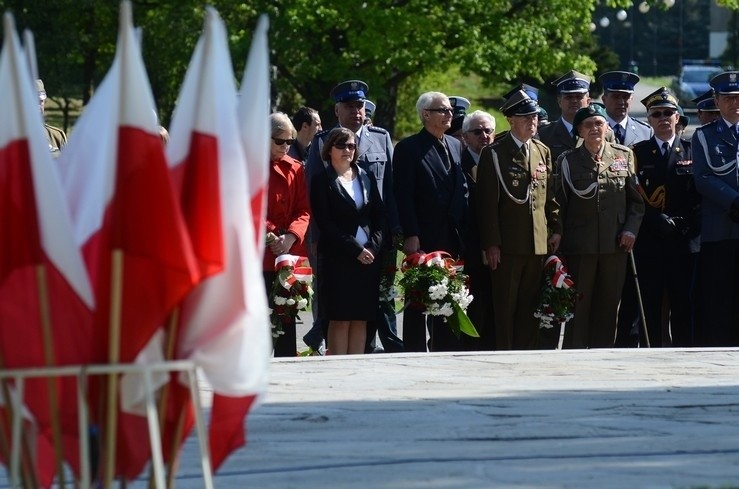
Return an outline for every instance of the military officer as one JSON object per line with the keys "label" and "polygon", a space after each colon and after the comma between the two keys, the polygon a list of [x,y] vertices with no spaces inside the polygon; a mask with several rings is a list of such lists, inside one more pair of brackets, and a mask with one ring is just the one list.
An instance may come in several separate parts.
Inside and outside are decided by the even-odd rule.
{"label": "military officer", "polygon": [[631,102],[633,98],[634,89],[639,80],[639,76],[633,73],[622,71],[610,71],[603,74],[598,78],[604,89],[602,98],[605,108],[607,120],[615,135],[615,142],[630,147],[640,141],[649,139],[652,135],[652,129],[648,124],[630,117],[629,112]]}
{"label": "military officer", "polygon": [[617,312],[626,272],[627,254],[632,250],[644,212],[644,203],[637,189],[632,151],[627,147],[606,141],[607,125],[605,110],[599,105],[592,104],[577,111],[573,122],[583,143],[580,147],[562,154],[559,161],[560,170],[556,179],[556,197],[560,207],[563,226],[561,250],[581,298],[576,306],[573,320],[568,324],[565,331],[564,346],[568,348],[612,347],[615,340]]}
{"label": "military officer", "polygon": [[469,108],[471,104],[469,100],[460,96],[450,96],[449,100],[454,112],[450,128],[444,134],[450,135],[456,138],[461,142],[463,146],[466,144],[463,134],[462,127],[465,117],[467,109]]}
{"label": "military officer", "polygon": [[[538,104],[520,89],[501,108],[511,127],[507,136],[484,148],[480,158],[477,187],[477,210],[481,245],[484,249],[491,272],[493,289],[492,294],[495,324],[497,350],[525,349],[537,348],[540,321],[533,316],[538,305],[544,254],[557,252],[561,236],[561,226],[559,218],[559,207],[554,197],[551,155],[548,147],[532,137],[537,133]],[[553,234],[548,237],[548,228]]]}
{"label": "military officer", "polygon": [[[369,126],[364,124],[366,115],[365,104],[368,87],[365,82],[358,80],[350,80],[337,84],[330,93],[335,102],[335,112],[339,126],[347,128],[354,132],[358,151],[357,163],[362,169],[374,175],[387,213],[388,231],[394,236],[399,236],[401,232],[394,191],[392,166],[393,146],[389,133],[384,129],[373,125]],[[386,302],[381,300],[377,321],[368,321],[367,338],[369,343],[373,341],[377,330],[385,351],[396,352],[403,350],[402,342],[397,335],[395,310]],[[312,176],[326,168],[329,164],[321,159],[321,152],[325,139],[331,129],[316,134],[313,139],[306,164],[306,176],[310,186]],[[322,326],[315,326],[321,323],[318,319],[314,326],[304,338],[305,342],[315,350],[320,344],[321,338],[320,333]],[[392,239],[386,239],[387,248],[379,258],[395,267],[395,252]],[[313,246],[320,238],[312,225],[310,238]],[[396,273],[389,271],[389,267],[385,266],[386,273]]]}
{"label": "military officer", "polygon": [[[538,103],[538,97],[539,89],[525,83],[520,83],[507,92],[503,97],[504,101],[508,101],[511,97],[519,91],[523,91],[534,101]],[[495,134],[495,139],[500,139],[507,135],[509,131],[505,130]],[[539,105],[539,125],[541,125],[541,120],[542,110],[546,114],[543,108]],[[538,132],[534,137],[538,139]]]}
{"label": "military officer", "polygon": [[561,115],[559,119],[545,126],[539,127],[539,139],[550,148],[555,166],[559,155],[568,150],[576,147],[577,139],[577,132],[573,124],[575,114],[581,107],[587,107],[590,102],[589,90],[590,86],[590,77],[576,71],[570,71],[551,83],[556,86],[558,105],[561,111]]}
{"label": "military officer", "polygon": [[[650,343],[651,347],[668,346],[692,347],[692,325],[691,294],[697,250],[692,242],[700,233],[700,197],[695,187],[690,143],[679,138],[676,129],[679,116],[677,98],[665,87],[661,87],[641,101],[648,111],[648,119],[654,131],[654,136],[633,146],[640,192],[646,203],[645,215],[633,250],[641,283],[645,285],[641,290]],[[633,323],[638,317],[637,304],[627,304],[627,294],[620,308],[631,311]]]}
{"label": "military officer", "polygon": [[376,108],[375,103],[369,100],[365,100],[365,117],[364,124],[370,126],[373,124],[372,119],[374,115]]}
{"label": "military officer", "polygon": [[692,100],[696,105],[697,109],[697,116],[701,125],[704,125],[720,118],[720,112],[715,103],[713,89],[709,89],[709,90]]}
{"label": "military officer", "polygon": [[[53,157],[58,157],[62,148],[66,145],[67,137],[64,131],[45,122],[44,121],[44,126],[48,144]],[[43,80],[37,79],[36,82],[40,108],[42,116],[45,115],[45,101],[47,97]]]}
{"label": "military officer", "polygon": [[739,346],[739,326],[738,322],[739,304],[739,182],[737,178],[737,157],[739,141],[739,71],[727,71],[715,76],[709,82],[714,91],[716,104],[720,112],[720,118],[696,129],[692,139],[695,182],[698,191],[702,196],[702,215],[700,273],[707,279],[702,283],[699,309],[703,316],[702,324],[708,346]]}

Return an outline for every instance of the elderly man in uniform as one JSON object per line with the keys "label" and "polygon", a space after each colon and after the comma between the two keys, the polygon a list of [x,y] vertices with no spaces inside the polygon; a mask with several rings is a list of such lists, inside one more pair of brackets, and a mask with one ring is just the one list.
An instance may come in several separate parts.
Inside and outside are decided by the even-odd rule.
{"label": "elderly man in uniform", "polygon": [[480,241],[475,206],[478,165],[482,150],[494,140],[496,122],[492,115],[483,111],[477,110],[465,116],[462,126],[462,136],[466,144],[462,154],[461,164],[465,175],[469,193],[464,252],[464,270],[469,278],[470,292],[474,298],[468,308],[467,313],[480,335],[479,339],[464,337],[463,340],[469,349],[493,350],[495,345],[491,296],[492,292],[490,274],[487,265],[483,260],[483,253]]}
{"label": "elderly man in uniform", "polygon": [[576,147],[577,139],[577,132],[573,124],[575,114],[580,108],[587,107],[590,102],[589,89],[591,80],[588,76],[576,71],[570,71],[551,83],[556,86],[557,96],[557,102],[562,113],[558,120],[539,128],[539,139],[548,146],[552,154],[552,159],[555,163],[563,152]]}
{"label": "elderly man in uniform", "polygon": [[[365,103],[368,86],[363,81],[349,80],[336,85],[330,93],[335,102],[335,111],[339,126],[355,131],[357,146],[357,164],[364,170],[374,175],[385,207],[389,231],[394,236],[399,236],[401,232],[394,192],[392,164],[393,148],[389,133],[385,129],[375,126],[365,126],[364,121],[366,116]],[[377,320],[367,322],[367,351],[375,351],[375,347],[370,346],[378,332],[385,351],[392,352],[403,351],[402,341],[397,337],[396,317],[393,305],[381,300]],[[329,163],[322,160],[320,155],[325,138],[330,131],[326,130],[314,136],[306,166],[306,171],[309,187],[312,176],[326,168]],[[316,320],[314,326],[304,338],[304,342],[315,350],[320,343],[322,330],[321,321]],[[379,258],[394,268],[397,254],[393,245],[393,239],[387,239],[387,247]],[[312,225],[310,238],[313,249],[320,236]],[[386,271],[394,276],[394,271]]]}
{"label": "elderly man in uniform", "polygon": [[601,83],[604,89],[602,100],[605,107],[607,121],[613,132],[617,143],[630,147],[641,141],[648,140],[652,135],[652,129],[648,124],[630,117],[629,111],[635,87],[640,78],[634,73],[622,71],[611,71],[602,74],[598,79]]}
{"label": "elderly man in uniform", "polygon": [[701,125],[705,125],[718,119],[721,117],[719,109],[716,105],[714,96],[713,89],[710,89],[691,101],[696,104],[697,110],[697,116]]}
{"label": "elderly man in uniform", "polygon": [[478,175],[477,210],[481,245],[485,251],[492,278],[492,296],[495,319],[496,350],[530,349],[538,347],[539,320],[533,316],[538,305],[544,254],[557,252],[561,237],[561,224],[559,218],[559,207],[554,197],[551,155],[549,148],[532,137],[537,133],[538,104],[520,89],[501,108],[511,127],[509,134],[483,150],[480,160]]}
{"label": "elderly man in uniform", "polygon": [[[48,123],[44,122],[45,131],[50,152],[51,152],[53,157],[58,157],[63,146],[66,145],[67,137],[63,130],[50,125]],[[47,97],[44,85],[42,80],[38,79],[36,81],[40,110],[43,117],[45,114],[45,101]]]}
{"label": "elderly man in uniform", "polygon": [[319,113],[313,108],[303,106],[296,111],[291,120],[292,123],[297,132],[297,137],[289,149],[287,154],[305,165],[308,157],[310,147],[313,137],[322,130],[322,125]]}
{"label": "elderly man in uniform", "polygon": [[[691,294],[697,251],[691,242],[700,234],[700,196],[695,188],[690,143],[679,138],[676,129],[679,116],[677,98],[665,87],[661,87],[641,101],[648,111],[648,119],[654,131],[654,137],[638,143],[633,147],[640,192],[646,203],[645,214],[634,249],[640,282],[645,285],[641,289],[650,346],[692,346],[692,325]],[[632,321],[638,321],[637,304],[622,304],[622,308],[632,311]]]}
{"label": "elderly man in uniform", "polygon": [[[393,161],[397,205],[404,238],[403,251],[407,255],[419,252],[424,253],[443,251],[457,258],[462,255],[467,207],[467,186],[461,165],[462,145],[457,139],[444,133],[451,127],[453,109],[447,96],[439,92],[426,92],[421,95],[416,104],[416,110],[423,127],[419,132],[404,139],[396,145]],[[428,327],[431,337],[431,349],[435,351],[459,350],[462,346],[439,316],[430,316],[427,322],[420,311],[409,308],[404,311],[403,338],[406,351],[427,351],[426,332]]]}
{"label": "elderly man in uniform", "polygon": [[692,139],[695,184],[702,197],[702,216],[700,272],[706,279],[701,286],[701,297],[699,308],[703,316],[702,325],[707,346],[739,346],[739,180],[737,176],[737,148],[739,144],[739,71],[727,71],[715,76],[709,81],[715,95],[715,102],[720,112],[720,118],[696,129]]}
{"label": "elderly man in uniform", "polygon": [[613,348],[616,332],[617,312],[626,272],[627,254],[632,250],[644,212],[644,202],[638,191],[634,168],[634,155],[628,147],[606,141],[607,125],[605,110],[599,105],[592,104],[577,111],[573,123],[584,143],[577,149],[564,153],[560,158],[555,190],[560,209],[563,226],[561,249],[578,291],[583,295],[575,309],[574,317],[565,330],[564,347],[569,348]]}

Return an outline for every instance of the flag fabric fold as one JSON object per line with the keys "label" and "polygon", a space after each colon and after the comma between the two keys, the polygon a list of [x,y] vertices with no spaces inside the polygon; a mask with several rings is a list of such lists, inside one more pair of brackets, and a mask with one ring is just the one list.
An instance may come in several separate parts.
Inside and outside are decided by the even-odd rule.
{"label": "flag fabric fold", "polygon": [[241,136],[246,154],[249,180],[249,191],[256,241],[259,257],[263,257],[266,228],[264,224],[266,216],[266,200],[269,177],[270,144],[271,128],[267,122],[270,112],[270,97],[268,35],[269,20],[265,14],[259,18],[253,37],[241,86],[238,108],[238,112],[241,128]]}
{"label": "flag fabric fold", "polygon": [[[23,54],[11,14],[4,14],[4,40],[0,57],[0,105],[3,109],[0,125],[0,232],[6,239],[0,240],[0,368],[42,367],[89,363],[92,357],[92,312],[94,305],[93,293],[79,249],[74,240],[72,224],[57,170],[49,152],[30,63],[35,62]],[[74,473],[79,471],[76,390],[74,379],[64,378],[49,383],[46,379],[27,380],[23,402],[37,434],[33,442],[40,486],[49,487],[54,476],[55,464],[52,418],[56,416],[61,426],[63,452]],[[41,313],[48,303],[48,316]]]}
{"label": "flag fabric fold", "polygon": [[[178,357],[193,360],[201,367],[215,394],[210,427],[210,447],[213,466],[215,471],[230,453],[244,443],[244,420],[255,399],[266,390],[271,343],[267,303],[253,227],[245,152],[240,139],[236,107],[237,97],[225,27],[214,9],[208,9],[205,29],[193,55],[170,127],[170,141],[167,152],[173,174],[180,175],[183,206],[188,209],[188,203],[194,196],[202,194],[207,198],[207,189],[217,183],[217,202],[205,203],[200,207],[210,212],[185,212],[188,227],[194,234],[208,226],[198,220],[220,223],[219,236],[222,244],[224,271],[206,279],[188,297],[182,305]],[[215,180],[204,178],[190,183],[186,175],[204,172],[210,175],[217,171]],[[216,250],[216,246],[200,246],[198,242],[209,237],[195,234],[192,238],[196,250]],[[264,115],[262,125],[268,127],[268,116]],[[199,255],[201,263],[207,262],[206,255]]]}
{"label": "flag fabric fold", "polygon": [[[132,362],[164,322],[167,316],[197,282],[199,277],[188,235],[170,177],[154,111],[154,100],[133,26],[130,1],[121,2],[120,27],[113,64],[79,119],[64,151],[58,159],[64,188],[73,219],[76,241],[81,247],[96,299],[94,334],[95,362]],[[140,473],[149,456],[145,420],[134,417],[129,421],[122,419],[118,426],[118,452],[116,474],[131,479]],[[120,345],[111,352],[118,359],[109,357],[111,334],[111,312],[120,318]],[[113,255],[120,258],[120,282],[116,283]],[[98,396],[92,392],[93,416],[97,412]],[[115,310],[116,298],[120,298],[120,311]],[[120,287],[120,297],[112,296]],[[127,439],[137,444],[128,446]]]}

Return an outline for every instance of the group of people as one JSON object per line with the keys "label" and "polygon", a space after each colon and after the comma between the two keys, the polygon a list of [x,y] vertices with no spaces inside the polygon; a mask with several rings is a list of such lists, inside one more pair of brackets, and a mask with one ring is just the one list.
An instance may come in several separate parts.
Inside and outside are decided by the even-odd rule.
{"label": "group of people", "polygon": [[[509,92],[501,109],[511,129],[496,136],[494,117],[482,110],[466,113],[470,101],[438,92],[422,93],[415,106],[422,129],[393,146],[389,133],[367,121],[367,85],[357,79],[341,83],[332,90],[338,124],[324,131],[316,110],[301,108],[291,122],[284,113],[272,114],[272,162],[267,226],[279,239],[268,244],[264,265],[266,281],[275,278],[270,263],[282,252],[309,256],[315,272],[314,326],[303,340],[317,352],[325,341],[330,354],[350,354],[376,351],[376,332],[385,351],[556,348],[560,331],[542,329],[534,313],[539,306],[544,258],[552,253],[561,256],[579,293],[573,319],[566,325],[563,348],[597,348],[619,346],[736,346],[739,342],[736,305],[739,289],[739,186],[737,158],[739,111],[739,72],[724,72],[711,80],[711,91],[695,99],[701,124],[690,142],[680,137],[687,123],[677,98],[664,86],[640,101],[647,110],[647,123],[628,115],[639,76],[625,71],[606,72],[599,79],[604,89],[602,104],[590,100],[590,78],[573,70],[554,81],[561,118],[543,125],[536,89],[523,83]],[[393,277],[398,248],[405,254],[443,251],[463,260],[474,300],[467,311],[481,338],[455,337],[440,319],[412,308],[404,310],[402,341],[397,334],[395,310],[379,297],[382,277]],[[295,356],[295,326],[277,341],[275,355]]]}

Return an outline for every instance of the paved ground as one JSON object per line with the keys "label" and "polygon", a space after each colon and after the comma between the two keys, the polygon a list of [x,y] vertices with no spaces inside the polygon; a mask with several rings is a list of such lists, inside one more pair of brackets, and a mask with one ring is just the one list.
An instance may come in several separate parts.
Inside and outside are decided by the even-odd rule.
{"label": "paved ground", "polygon": [[[218,488],[266,487],[275,488],[382,488],[386,489],[449,488],[739,488],[739,350],[649,350],[556,351],[436,354],[395,354],[273,360],[270,389],[264,404],[249,417],[249,446],[233,455],[215,480]],[[190,440],[178,483],[179,488],[200,488],[194,440]]]}

